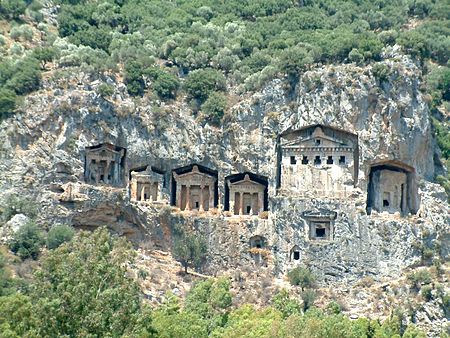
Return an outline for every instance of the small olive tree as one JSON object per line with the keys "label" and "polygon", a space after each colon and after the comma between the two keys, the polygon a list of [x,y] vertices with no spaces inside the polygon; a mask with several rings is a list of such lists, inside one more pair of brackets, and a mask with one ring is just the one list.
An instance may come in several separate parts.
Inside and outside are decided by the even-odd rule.
{"label": "small olive tree", "polygon": [[194,233],[187,233],[183,231],[175,238],[173,250],[173,254],[176,259],[181,262],[183,266],[186,274],[189,265],[195,268],[200,265],[207,250],[206,240],[201,235]]}

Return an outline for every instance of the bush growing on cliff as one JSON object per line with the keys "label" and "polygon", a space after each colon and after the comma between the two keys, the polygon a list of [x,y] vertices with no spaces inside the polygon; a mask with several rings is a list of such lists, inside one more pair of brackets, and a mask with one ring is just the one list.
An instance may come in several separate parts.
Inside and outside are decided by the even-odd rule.
{"label": "bush growing on cliff", "polygon": [[196,233],[187,233],[183,231],[176,237],[174,241],[173,254],[176,259],[181,262],[183,266],[186,274],[187,273],[189,265],[197,269],[203,260],[207,250],[207,245],[205,240],[200,234]]}
{"label": "bush growing on cliff", "polygon": [[225,113],[227,106],[227,99],[224,94],[217,92],[213,92],[215,93],[210,94],[208,98],[205,102],[201,107],[201,111],[205,114],[207,120],[214,125],[219,125]]}
{"label": "bush growing on cliff", "polygon": [[185,83],[184,88],[191,98],[195,99],[202,103],[202,102],[206,101],[210,94],[215,91],[220,91],[225,90],[225,77],[219,71],[212,69],[199,69],[201,70],[196,70],[190,73],[189,74]]}
{"label": "bush growing on cliff", "polygon": [[19,229],[13,236],[9,243],[9,248],[23,260],[29,258],[35,259],[38,257],[41,248],[45,242],[44,235],[42,231],[35,223],[30,221],[19,228]]}
{"label": "bush growing on cliff", "polygon": [[302,267],[297,267],[292,270],[288,272],[288,278],[291,284],[296,286],[300,286],[303,290],[306,288],[310,288],[314,287],[315,279],[314,275],[313,275],[309,269]]}
{"label": "bush growing on cliff", "polygon": [[0,88],[0,121],[5,118],[12,114],[15,110],[17,97],[16,93],[12,90],[5,88]]}
{"label": "bush growing on cliff", "polygon": [[54,225],[49,231],[47,235],[47,247],[50,249],[55,249],[65,242],[67,242],[71,240],[75,233],[75,232],[73,228],[67,225]]}

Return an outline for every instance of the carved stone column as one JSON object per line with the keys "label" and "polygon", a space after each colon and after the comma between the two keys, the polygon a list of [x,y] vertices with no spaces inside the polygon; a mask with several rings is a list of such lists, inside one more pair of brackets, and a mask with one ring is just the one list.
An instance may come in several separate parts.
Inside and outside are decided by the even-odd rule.
{"label": "carved stone column", "polygon": [[209,209],[215,208],[214,207],[214,183],[211,183],[209,186]]}
{"label": "carved stone column", "polygon": [[177,184],[176,189],[176,199],[175,204],[177,204],[181,211],[182,203],[182,198],[181,194],[182,190],[182,186],[181,184]]}
{"label": "carved stone column", "polygon": [[239,215],[243,215],[243,197],[244,193],[243,192],[239,192],[240,196],[240,204],[239,211]]}
{"label": "carved stone column", "polygon": [[190,192],[190,184],[187,184],[186,187],[186,205],[185,210],[190,210],[190,197],[191,199]]}
{"label": "carved stone column", "polygon": [[199,211],[202,212],[204,211],[204,205],[203,207],[204,201],[204,195],[203,191],[205,187],[204,185],[200,185],[200,196]]}
{"label": "carved stone column", "polygon": [[146,183],[142,184],[142,186],[140,194],[141,198],[140,199],[141,201],[145,201],[145,190],[146,184],[144,184]]}
{"label": "carved stone column", "polygon": [[264,211],[264,192],[258,192],[258,208],[259,206],[258,214],[263,211]]}
{"label": "carved stone column", "polygon": [[229,211],[232,213],[230,214],[234,214],[235,197],[235,191],[231,189],[230,188],[229,197]]}
{"label": "carved stone column", "polygon": [[132,178],[130,185],[130,196],[131,200],[133,200],[137,201],[137,180],[134,178]]}

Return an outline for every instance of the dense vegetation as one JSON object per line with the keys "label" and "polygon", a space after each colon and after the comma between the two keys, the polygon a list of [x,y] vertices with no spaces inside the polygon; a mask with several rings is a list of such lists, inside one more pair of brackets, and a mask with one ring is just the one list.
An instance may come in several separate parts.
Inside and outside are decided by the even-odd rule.
{"label": "dense vegetation", "polygon": [[[225,278],[210,279],[197,283],[188,294],[184,302],[170,293],[166,294],[164,304],[152,309],[143,301],[141,291],[129,268],[133,262],[133,252],[126,241],[110,235],[107,230],[101,229],[91,233],[81,231],[71,240],[42,253],[32,278],[20,281],[12,276],[7,260],[0,252],[0,337],[54,337],[58,336],[73,337],[190,337],[194,338],[209,337],[344,337],[426,337],[412,325],[405,326],[401,311],[393,311],[391,317],[383,322],[362,318],[352,321],[342,314],[339,305],[333,302],[323,311],[311,305],[306,311],[300,301],[290,296],[286,290],[282,290],[272,298],[272,306],[259,309],[251,305],[233,306],[233,298],[230,292],[230,280]],[[310,285],[310,277],[305,277],[304,271],[297,274],[303,276],[300,280]]]}

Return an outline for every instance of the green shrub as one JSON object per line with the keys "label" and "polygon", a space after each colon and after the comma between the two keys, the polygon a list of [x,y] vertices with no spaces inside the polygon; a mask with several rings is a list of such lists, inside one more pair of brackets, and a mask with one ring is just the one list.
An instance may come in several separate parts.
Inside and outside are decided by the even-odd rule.
{"label": "green shrub", "polygon": [[383,82],[387,80],[390,74],[390,70],[388,66],[384,64],[380,63],[377,63],[373,65],[372,70],[373,75],[379,82]]}
{"label": "green shrub", "polygon": [[419,290],[423,284],[430,284],[432,280],[432,276],[431,275],[427,270],[424,269],[409,273],[407,276],[407,280],[411,283],[412,288]]}
{"label": "green shrub", "polygon": [[272,299],[272,303],[273,307],[282,313],[283,318],[287,318],[292,315],[301,313],[301,306],[297,300],[290,297],[289,292],[285,289],[280,290]]}
{"label": "green shrub", "polygon": [[200,101],[200,102],[204,102],[212,92],[225,90],[226,83],[225,82],[225,78],[222,73],[216,70],[212,69],[201,69],[190,72],[185,83],[184,87],[189,96]]}
{"label": "green shrub", "polygon": [[432,287],[427,285],[421,288],[421,294],[423,298],[427,301],[430,301],[432,298],[432,292],[433,288]]}
{"label": "green shrub", "polygon": [[104,98],[107,97],[109,97],[114,94],[114,86],[106,83],[103,83],[99,85],[97,90],[99,95]]}
{"label": "green shrub", "polygon": [[11,29],[10,33],[10,37],[15,40],[20,40],[18,39],[22,38],[28,41],[32,41],[33,37],[33,32],[32,28],[28,25],[22,25],[20,26],[16,26]]}
{"label": "green shrub", "polygon": [[143,96],[145,89],[145,83],[143,77],[143,72],[142,65],[136,61],[132,61],[125,64],[125,75],[124,79],[127,87],[128,93],[132,96]]}
{"label": "green shrub", "polygon": [[38,47],[33,50],[32,56],[39,61],[42,69],[45,69],[48,62],[52,62],[55,58],[57,56],[57,52],[55,48],[51,47]]}
{"label": "green shrub", "polygon": [[213,92],[215,93],[211,93],[207,100],[203,103],[201,107],[201,111],[205,114],[207,120],[214,125],[219,125],[225,113],[227,106],[227,99],[224,94],[217,92]]}
{"label": "green shrub", "polygon": [[150,77],[153,80],[152,87],[159,97],[163,99],[172,99],[176,97],[177,90],[179,89],[180,83],[177,77],[174,75],[161,69],[155,67],[151,67],[147,72]]}
{"label": "green shrub", "polygon": [[15,108],[16,104],[17,97],[14,91],[6,88],[0,88],[0,120],[1,120],[7,117],[12,114]]}
{"label": "green shrub", "polygon": [[6,87],[14,90],[18,95],[22,95],[27,94],[39,88],[41,81],[41,75],[40,66],[38,60],[31,58],[25,58],[17,63],[14,67],[14,73],[11,79],[6,82]]}
{"label": "green shrub", "polygon": [[298,267],[288,272],[288,278],[291,284],[296,286],[300,286],[303,290],[306,288],[310,288],[314,286],[315,281],[315,277],[314,276],[309,269],[302,267]]}
{"label": "green shrub", "polygon": [[301,294],[301,297],[303,301],[303,311],[307,311],[309,309],[313,306],[315,301],[317,297],[317,295],[315,291],[310,289],[305,289],[307,290],[303,290]]}
{"label": "green shrub", "polygon": [[47,236],[47,245],[48,249],[54,249],[58,247],[65,242],[66,242],[70,241],[73,237],[75,233],[74,229],[71,227],[67,225],[57,225],[53,227],[52,227],[48,233]]}
{"label": "green shrub", "polygon": [[45,242],[43,233],[41,229],[33,222],[28,222],[21,227],[13,236],[9,243],[9,247],[11,251],[18,255],[22,260],[29,258],[37,259],[41,248]]}
{"label": "green shrub", "polygon": [[349,56],[349,60],[358,64],[361,63],[364,59],[364,55],[360,53],[357,49],[356,50],[355,48],[351,50],[348,56]]}
{"label": "green shrub", "polygon": [[24,14],[26,9],[26,2],[23,0],[2,0],[0,3],[0,12],[3,17],[13,19],[18,19],[20,15]]}
{"label": "green shrub", "polygon": [[185,233],[183,230],[174,240],[173,254],[176,259],[181,262],[184,267],[185,273],[187,273],[188,266],[191,266],[195,268],[198,268],[205,257],[207,250],[207,244],[204,238],[198,234],[192,233]]}
{"label": "green shrub", "polygon": [[9,221],[14,215],[19,214],[23,214],[30,218],[33,218],[37,216],[38,209],[36,204],[30,200],[30,197],[22,197],[18,195],[9,195],[6,201],[3,205],[0,205],[0,219],[5,222]]}

